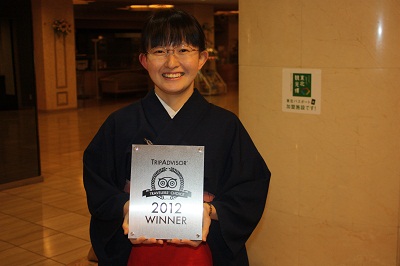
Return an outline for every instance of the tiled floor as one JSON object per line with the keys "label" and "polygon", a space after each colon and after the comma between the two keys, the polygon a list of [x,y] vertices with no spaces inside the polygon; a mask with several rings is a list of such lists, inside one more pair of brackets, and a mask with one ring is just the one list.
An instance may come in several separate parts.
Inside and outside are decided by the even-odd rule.
{"label": "tiled floor", "polygon": [[[113,111],[134,100],[130,98],[93,100],[80,101],[80,108],[72,110],[39,113],[39,125],[41,166],[44,182],[1,191],[0,192],[0,264],[13,266],[34,265],[38,266],[57,265],[75,265],[84,266],[97,264],[86,261],[86,257],[90,246],[88,230],[90,216],[87,210],[85,194],[82,179],[82,155],[83,151],[105,118]],[[237,100],[238,95],[236,89],[230,89],[227,95],[211,96],[206,97],[209,101],[238,114]]]}

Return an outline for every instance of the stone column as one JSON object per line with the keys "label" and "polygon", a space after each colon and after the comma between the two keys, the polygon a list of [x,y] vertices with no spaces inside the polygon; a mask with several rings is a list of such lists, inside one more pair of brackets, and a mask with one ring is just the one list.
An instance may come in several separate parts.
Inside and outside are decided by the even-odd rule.
{"label": "stone column", "polygon": [[[267,207],[264,217],[248,245],[251,265],[285,265],[296,266],[325,265],[400,265],[398,259],[400,176],[400,91],[398,87],[400,71],[399,1],[385,0],[346,1],[296,0],[271,1],[259,0],[239,0],[239,111],[240,117],[271,169],[272,177]],[[320,69],[322,77],[322,92],[321,115],[284,112],[282,108],[283,68]]]}

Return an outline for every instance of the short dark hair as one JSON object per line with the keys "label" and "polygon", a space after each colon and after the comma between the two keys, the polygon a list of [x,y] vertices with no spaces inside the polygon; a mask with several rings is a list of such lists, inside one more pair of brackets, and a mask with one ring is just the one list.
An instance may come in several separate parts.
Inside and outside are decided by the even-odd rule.
{"label": "short dark hair", "polygon": [[189,45],[199,48],[200,52],[206,49],[204,32],[201,26],[195,17],[181,10],[173,9],[166,9],[168,10],[163,10],[153,13],[148,19],[143,27],[141,40],[141,52],[145,53],[150,49],[159,46],[163,46],[176,45],[184,42]]}

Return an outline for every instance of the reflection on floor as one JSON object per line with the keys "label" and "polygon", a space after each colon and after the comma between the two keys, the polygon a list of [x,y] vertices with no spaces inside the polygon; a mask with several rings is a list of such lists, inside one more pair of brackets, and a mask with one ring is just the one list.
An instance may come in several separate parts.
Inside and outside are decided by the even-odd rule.
{"label": "reflection on floor", "polygon": [[[0,265],[44,265],[75,265],[84,266],[97,264],[87,261],[86,258],[90,245],[88,230],[90,216],[87,209],[85,194],[82,181],[82,153],[94,135],[101,124],[111,112],[135,100],[130,97],[118,98],[104,98],[100,100],[81,100],[79,109],[53,112],[44,112],[39,114],[39,125],[41,166],[44,182],[36,184],[0,191]],[[211,102],[238,114],[237,89],[229,89],[226,95],[210,96],[205,97]]]}

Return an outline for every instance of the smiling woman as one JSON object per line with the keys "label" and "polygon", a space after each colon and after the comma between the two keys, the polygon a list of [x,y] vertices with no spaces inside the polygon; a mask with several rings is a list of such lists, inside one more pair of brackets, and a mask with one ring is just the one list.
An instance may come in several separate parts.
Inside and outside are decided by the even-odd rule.
{"label": "smiling woman", "polygon": [[[194,86],[194,80],[198,72],[208,59],[208,53],[205,44],[205,36],[201,26],[193,16],[183,16],[176,14],[174,10],[161,11],[160,14],[170,14],[170,16],[162,16],[154,17],[145,24],[141,46],[142,52],[139,57],[140,62],[148,72],[155,85],[155,92],[163,101],[175,111],[179,110],[193,92]],[[180,94],[180,98],[175,96]]]}
{"label": "smiling woman", "polygon": [[[208,59],[208,53],[205,46],[205,37],[201,26],[193,16],[185,12],[173,9],[156,12],[149,17],[142,32],[141,53],[138,58],[154,83],[154,87],[143,99],[117,111],[109,116],[85,151],[84,156],[84,181],[91,217],[91,242],[101,265],[130,265],[191,265],[200,266],[223,265],[248,265],[245,243],[258,223],[264,210],[269,183],[270,173],[265,163],[239,119],[233,113],[209,103],[194,86],[195,77]],[[128,240],[129,226],[129,222],[130,191],[124,189],[130,181],[132,150],[132,144],[146,144],[163,145],[204,146],[204,184],[202,214],[202,231],[197,240],[181,239],[177,237],[170,239],[160,239],[131,235]],[[173,220],[160,216],[149,216],[148,223],[184,223],[183,217]],[[160,188],[176,186],[177,180],[167,176],[158,183]],[[154,158],[153,163],[166,164],[181,163],[180,158],[176,161],[160,161]],[[161,214],[165,208],[170,203],[160,203]],[[132,187],[137,181],[136,177],[132,181]]]}
{"label": "smiling woman", "polygon": [[[155,91],[162,100],[175,111],[179,110],[193,92],[194,88],[194,80],[198,72],[202,68],[208,57],[207,51],[203,51],[199,52],[198,49],[187,48],[188,52],[177,53],[171,54],[170,52],[160,53],[160,51],[164,52],[167,48],[163,49],[159,48],[154,48],[150,50],[158,54],[156,55],[152,53],[141,54],[139,57],[140,62],[148,72],[155,85]],[[170,46],[168,50],[175,51],[177,48]],[[183,44],[179,45],[180,49],[186,45]],[[181,97],[176,97],[176,95],[181,95]]]}

